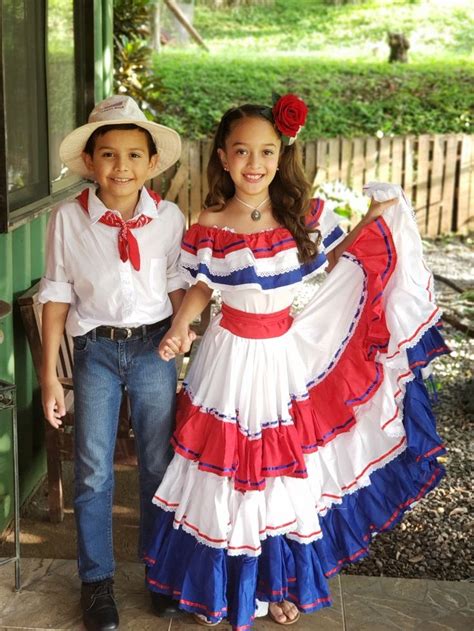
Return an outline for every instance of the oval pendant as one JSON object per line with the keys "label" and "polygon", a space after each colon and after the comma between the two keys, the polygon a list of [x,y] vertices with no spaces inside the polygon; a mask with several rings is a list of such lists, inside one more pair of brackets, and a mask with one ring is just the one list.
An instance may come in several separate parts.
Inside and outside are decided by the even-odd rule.
{"label": "oval pendant", "polygon": [[261,214],[259,210],[258,209],[254,209],[251,214],[251,219],[255,221],[256,221],[260,220],[261,216]]}

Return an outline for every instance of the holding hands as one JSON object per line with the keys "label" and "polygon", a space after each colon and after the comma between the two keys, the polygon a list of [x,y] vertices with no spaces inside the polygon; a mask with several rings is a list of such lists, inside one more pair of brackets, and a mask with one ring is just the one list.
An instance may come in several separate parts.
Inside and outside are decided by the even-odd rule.
{"label": "holding hands", "polygon": [[164,361],[168,361],[174,358],[177,354],[186,353],[190,348],[192,343],[196,338],[196,334],[186,325],[180,325],[179,322],[175,322],[162,340],[158,348],[158,354]]}
{"label": "holding hands", "polygon": [[212,295],[212,290],[200,281],[189,289],[174,318],[171,327],[160,343],[157,351],[160,357],[165,361],[172,359],[177,355],[189,351],[192,343],[196,338],[196,334],[191,330],[189,326],[196,316],[200,314],[208,303]]}

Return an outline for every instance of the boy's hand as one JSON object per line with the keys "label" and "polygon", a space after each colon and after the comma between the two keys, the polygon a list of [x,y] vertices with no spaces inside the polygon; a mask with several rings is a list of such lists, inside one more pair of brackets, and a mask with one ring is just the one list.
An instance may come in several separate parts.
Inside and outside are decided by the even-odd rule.
{"label": "boy's hand", "polygon": [[368,211],[364,218],[365,221],[370,222],[380,217],[386,209],[397,203],[399,201],[397,197],[384,201],[378,201],[373,198],[372,197]]}
{"label": "boy's hand", "polygon": [[58,379],[57,379],[42,385],[41,390],[43,411],[46,419],[54,428],[58,429],[62,424],[61,418],[65,416],[66,412],[64,400],[64,391]]}
{"label": "boy's hand", "polygon": [[168,361],[173,358],[178,354],[185,353],[190,349],[192,343],[196,338],[196,334],[188,328],[183,330],[181,328],[172,326],[167,335],[161,342],[158,348],[158,354],[164,361]]}

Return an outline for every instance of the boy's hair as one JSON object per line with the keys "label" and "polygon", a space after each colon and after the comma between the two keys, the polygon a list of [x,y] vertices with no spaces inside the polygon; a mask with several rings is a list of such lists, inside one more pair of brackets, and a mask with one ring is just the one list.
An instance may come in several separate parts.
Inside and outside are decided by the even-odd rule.
{"label": "boy's hair", "polygon": [[89,136],[84,148],[84,152],[92,157],[97,139],[110,131],[117,130],[132,130],[136,129],[143,133],[146,137],[149,155],[151,157],[158,153],[156,145],[150,133],[142,127],[131,123],[125,124],[117,124],[105,125],[98,128]]}
{"label": "boy's hair", "polygon": [[[300,260],[305,263],[315,257],[318,251],[317,245],[311,240],[310,234],[316,231],[306,226],[306,218],[309,208],[310,186],[305,176],[302,165],[300,151],[297,144],[287,145],[282,144],[280,152],[279,167],[274,178],[269,187],[269,191],[274,217],[280,224],[288,229],[294,237],[298,250]],[[225,142],[230,133],[235,122],[243,118],[261,118],[274,126],[274,122],[269,111],[269,107],[247,104],[236,108],[231,108],[223,115],[216,132],[207,169],[209,192],[205,200],[205,207],[219,205],[218,210],[222,210],[226,203],[235,193],[235,186],[229,173],[225,171],[218,154],[218,149],[225,150]],[[277,135],[281,136],[280,132],[275,128]]]}

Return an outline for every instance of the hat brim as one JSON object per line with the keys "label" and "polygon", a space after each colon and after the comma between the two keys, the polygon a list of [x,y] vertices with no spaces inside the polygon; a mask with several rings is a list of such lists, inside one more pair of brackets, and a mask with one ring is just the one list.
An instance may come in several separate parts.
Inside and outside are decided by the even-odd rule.
{"label": "hat brim", "polygon": [[165,126],[149,121],[141,121],[134,119],[123,119],[100,121],[86,124],[74,130],[63,139],[59,149],[60,159],[71,171],[87,179],[93,179],[93,173],[87,169],[82,157],[85,146],[92,133],[98,128],[109,125],[119,125],[132,124],[145,129],[151,134],[157,148],[159,158],[156,167],[150,174],[150,179],[165,171],[179,159],[181,152],[181,140],[177,132]]}

